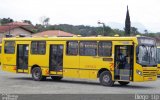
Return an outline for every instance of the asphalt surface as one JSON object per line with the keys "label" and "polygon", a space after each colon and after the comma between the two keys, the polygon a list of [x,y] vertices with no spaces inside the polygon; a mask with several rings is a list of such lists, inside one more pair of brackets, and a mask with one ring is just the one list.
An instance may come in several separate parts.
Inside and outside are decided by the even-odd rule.
{"label": "asphalt surface", "polygon": [[87,80],[71,79],[65,78],[60,81],[56,82],[51,80],[51,78],[49,78],[45,81],[33,81],[31,77],[31,75],[21,74],[17,74],[6,72],[4,72],[0,71],[0,94],[159,94],[160,92],[160,77],[157,81],[147,82],[135,83],[131,83],[127,86],[121,86],[117,83],[116,82],[114,87],[109,87],[101,86],[98,81],[98,80],[95,81],[91,80]]}

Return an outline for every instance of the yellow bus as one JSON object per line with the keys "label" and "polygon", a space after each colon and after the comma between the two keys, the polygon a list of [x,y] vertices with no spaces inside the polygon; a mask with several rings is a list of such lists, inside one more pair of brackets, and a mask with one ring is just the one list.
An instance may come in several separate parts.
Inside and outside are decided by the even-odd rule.
{"label": "yellow bus", "polygon": [[0,44],[0,66],[1,64],[1,52],[2,44]]}
{"label": "yellow bus", "polygon": [[38,81],[44,80],[48,77],[50,77],[54,80],[60,80],[64,77],[74,78],[91,79],[99,79],[100,83],[105,86],[113,86],[115,81],[122,85],[126,85],[130,82],[136,82],[155,81],[157,78],[156,48],[156,43],[154,39],[149,37],[116,37],[118,36],[112,37],[82,37],[76,36],[78,37],[38,37],[40,38],[32,37],[24,37],[4,38],[2,41],[2,70],[5,71],[17,73],[21,73],[32,74],[33,80]]}
{"label": "yellow bus", "polygon": [[160,46],[158,46],[157,49],[157,57],[158,67],[157,65],[158,69],[158,75],[160,75]]}

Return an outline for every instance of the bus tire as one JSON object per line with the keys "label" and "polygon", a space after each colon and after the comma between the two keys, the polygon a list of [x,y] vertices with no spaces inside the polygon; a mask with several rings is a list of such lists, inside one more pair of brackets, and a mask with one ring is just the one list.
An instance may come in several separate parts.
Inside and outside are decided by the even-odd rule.
{"label": "bus tire", "polygon": [[123,86],[127,85],[131,82],[119,81],[118,81],[119,84]]}
{"label": "bus tire", "polygon": [[59,81],[64,77],[60,76],[51,76],[52,80],[57,81]]}
{"label": "bus tire", "polygon": [[114,85],[114,81],[112,80],[112,76],[110,72],[108,71],[103,71],[100,75],[99,80],[101,85],[108,86],[113,86]]}
{"label": "bus tire", "polygon": [[42,81],[46,80],[46,77],[44,76],[42,76],[42,72],[40,68],[41,67],[36,67],[32,69],[32,79],[36,81]]}

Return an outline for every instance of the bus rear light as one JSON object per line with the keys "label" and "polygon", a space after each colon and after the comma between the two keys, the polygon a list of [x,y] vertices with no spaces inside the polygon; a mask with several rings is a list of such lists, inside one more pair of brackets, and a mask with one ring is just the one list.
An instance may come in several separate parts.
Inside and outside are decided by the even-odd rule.
{"label": "bus rear light", "polygon": [[49,74],[49,71],[47,70],[44,71],[46,72],[44,73]]}
{"label": "bus rear light", "polygon": [[147,79],[149,80],[154,80],[151,78],[151,77]]}
{"label": "bus rear light", "polygon": [[12,70],[16,70],[16,66],[12,68],[14,69]]}

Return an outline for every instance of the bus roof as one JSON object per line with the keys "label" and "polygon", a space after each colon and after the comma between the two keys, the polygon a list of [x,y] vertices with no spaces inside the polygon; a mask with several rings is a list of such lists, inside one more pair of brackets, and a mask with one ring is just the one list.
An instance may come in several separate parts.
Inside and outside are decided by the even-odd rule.
{"label": "bus roof", "polygon": [[128,41],[137,41],[137,37],[12,37],[10,38],[3,38],[3,40],[20,40],[18,41],[23,40],[24,42],[24,40],[28,41],[29,40],[63,40],[61,41],[66,40],[118,40],[123,41],[121,40]]}

